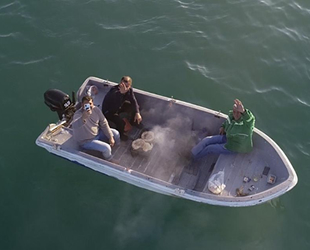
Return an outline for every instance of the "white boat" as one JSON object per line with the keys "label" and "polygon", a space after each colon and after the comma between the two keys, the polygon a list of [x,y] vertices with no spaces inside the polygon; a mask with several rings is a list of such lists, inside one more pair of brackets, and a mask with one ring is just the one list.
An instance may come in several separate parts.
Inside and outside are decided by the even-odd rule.
{"label": "white boat", "polygon": [[[228,115],[210,109],[136,89],[134,89],[135,95],[141,108],[144,126],[147,130],[152,132],[155,138],[151,143],[153,147],[146,153],[135,152],[132,148],[132,141],[141,137],[143,130],[133,127],[129,133],[129,141],[121,141],[120,145],[113,147],[112,153],[113,157],[111,161],[104,160],[98,152],[85,151],[80,149],[73,139],[70,121],[75,108],[79,107],[81,99],[87,92],[91,86],[96,86],[99,92],[94,96],[94,104],[100,108],[105,95],[115,83],[94,77],[88,77],[77,91],[77,103],[71,100],[69,96],[55,100],[60,106],[56,104],[46,96],[45,102],[53,111],[57,111],[60,119],[57,123],[48,125],[35,141],[37,145],[54,154],[99,172],[142,188],[164,194],[204,203],[215,205],[238,207],[257,205],[280,196],[287,192],[297,184],[298,178],[289,160],[277,144],[268,136],[256,128],[254,130],[253,139],[254,149],[249,153],[243,154],[212,156],[202,160],[193,166],[188,165],[188,161],[184,156],[199,139],[207,134],[217,134],[220,126]],[[225,187],[220,194],[213,194],[209,188],[210,180],[217,173],[224,173],[223,183]]]}

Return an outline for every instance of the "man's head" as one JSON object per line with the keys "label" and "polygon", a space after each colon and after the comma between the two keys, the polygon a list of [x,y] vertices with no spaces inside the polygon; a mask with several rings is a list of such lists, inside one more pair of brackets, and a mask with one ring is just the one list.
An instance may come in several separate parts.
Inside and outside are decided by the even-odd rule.
{"label": "man's head", "polygon": [[94,107],[93,104],[93,100],[91,96],[86,95],[86,97],[85,95],[82,99],[82,107],[85,111],[89,111],[90,110]]}
{"label": "man's head", "polygon": [[130,88],[132,85],[132,81],[131,77],[127,76],[123,76],[121,79],[121,82],[119,83],[123,83],[127,88]]}

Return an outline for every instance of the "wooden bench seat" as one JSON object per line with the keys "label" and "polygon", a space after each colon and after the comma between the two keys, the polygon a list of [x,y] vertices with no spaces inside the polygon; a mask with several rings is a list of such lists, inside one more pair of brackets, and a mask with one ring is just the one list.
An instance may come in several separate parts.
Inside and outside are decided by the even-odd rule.
{"label": "wooden bench seat", "polygon": [[[223,191],[221,195],[230,196],[237,196],[236,190],[239,189],[243,190],[243,193],[248,194],[254,194],[259,191],[267,189],[267,176],[262,174],[266,165],[262,158],[259,155],[259,149],[254,149],[251,153],[243,154],[220,155],[216,163],[212,172],[211,176],[216,173],[223,170],[224,172],[224,183],[226,186],[225,190]],[[204,188],[204,192],[212,193],[208,189],[208,181]],[[251,179],[249,182],[243,182],[245,176]],[[254,186],[254,190],[248,190],[252,185]]]}

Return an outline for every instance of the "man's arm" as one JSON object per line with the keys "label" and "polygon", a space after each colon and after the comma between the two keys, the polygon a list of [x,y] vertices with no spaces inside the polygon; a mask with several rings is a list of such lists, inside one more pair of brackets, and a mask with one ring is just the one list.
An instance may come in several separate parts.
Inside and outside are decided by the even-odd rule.
{"label": "man's arm", "polygon": [[132,88],[130,88],[128,95],[128,100],[129,100],[131,104],[133,104],[135,109],[135,113],[140,113],[139,108],[139,107],[138,103],[136,99]]}
{"label": "man's arm", "polygon": [[87,118],[86,114],[85,116],[84,113],[85,112],[81,112],[79,109],[77,112],[76,111],[73,117],[73,120],[71,124],[72,128],[74,129],[78,129],[84,126],[85,122]]}
{"label": "man's arm", "polygon": [[99,127],[103,132],[109,139],[111,141],[112,138],[113,140],[113,134],[110,128],[107,120],[100,110],[100,109],[96,107],[92,110],[95,112],[96,112],[99,117]]}
{"label": "man's arm", "polygon": [[255,122],[255,117],[250,110],[246,109],[245,110],[242,114],[243,118],[243,122],[244,122],[246,126],[254,126]]}
{"label": "man's arm", "polygon": [[134,109],[135,113],[134,118],[134,123],[135,121],[138,125],[142,120],[142,116],[140,114],[139,107],[138,103],[136,99],[132,88],[130,88],[128,95],[128,99],[133,106],[134,104]]}

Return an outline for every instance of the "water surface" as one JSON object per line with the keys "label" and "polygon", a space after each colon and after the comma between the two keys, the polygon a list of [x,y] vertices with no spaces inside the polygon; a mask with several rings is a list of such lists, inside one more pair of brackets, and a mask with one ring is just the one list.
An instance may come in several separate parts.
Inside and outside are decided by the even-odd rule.
{"label": "water surface", "polygon": [[[234,0],[215,1],[133,0],[129,1],[111,0],[15,0],[2,0],[0,4],[0,72],[2,79],[2,106],[0,158],[0,192],[2,199],[0,207],[0,249],[230,249],[310,249],[309,183],[310,175],[309,165],[310,139],[307,131],[310,124],[310,99],[309,95],[310,63],[310,2],[301,0],[294,1],[274,0],[256,1]],[[118,82],[122,75],[131,75],[135,87],[151,92],[227,112],[231,107],[233,99],[238,98],[256,115],[256,126],[276,141],[288,156],[299,177],[299,183],[293,190],[281,197],[256,207],[240,208],[217,207],[169,197],[144,190],[97,173],[52,155],[35,145],[34,140],[48,124],[55,121],[57,116],[43,104],[43,93],[50,88],[57,88],[69,93],[77,89],[84,80],[92,75]]]}

